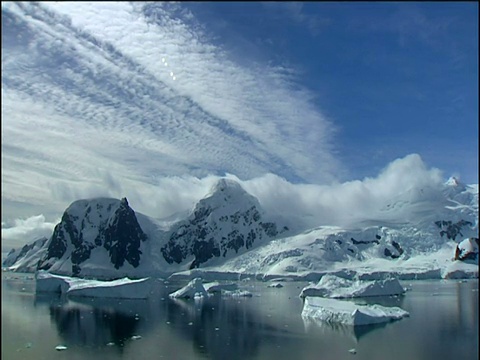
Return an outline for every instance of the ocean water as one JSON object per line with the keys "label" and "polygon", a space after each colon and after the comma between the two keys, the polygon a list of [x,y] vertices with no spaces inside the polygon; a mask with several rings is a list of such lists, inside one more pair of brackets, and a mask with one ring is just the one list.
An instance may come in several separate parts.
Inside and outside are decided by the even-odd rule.
{"label": "ocean water", "polygon": [[[33,275],[4,272],[2,278],[2,360],[53,359],[257,359],[295,360],[306,359],[402,359],[478,359],[478,279],[463,281],[406,281],[401,284],[411,289],[402,297],[381,297],[357,300],[362,302],[401,307],[410,312],[410,317],[382,325],[355,327],[330,325],[301,318],[303,303],[298,295],[307,282],[284,282],[284,288],[268,288],[268,283],[251,281],[238,282],[240,287],[253,293],[252,298],[223,298],[216,296],[201,301],[168,299],[168,293],[182,287],[184,283],[171,283],[156,296],[148,300],[72,298],[67,299],[54,295],[36,296]],[[62,351],[55,350],[58,345],[67,347]],[[353,355],[349,349],[356,349]]]}

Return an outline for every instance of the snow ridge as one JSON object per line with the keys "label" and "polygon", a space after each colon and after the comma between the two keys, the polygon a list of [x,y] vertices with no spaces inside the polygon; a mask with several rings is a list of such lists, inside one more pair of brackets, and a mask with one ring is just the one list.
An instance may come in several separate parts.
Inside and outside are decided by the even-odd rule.
{"label": "snow ridge", "polygon": [[235,181],[228,179],[221,179],[212,189],[208,195],[197,203],[193,211],[188,218],[175,224],[170,230],[167,243],[161,249],[163,256],[168,263],[181,263],[185,260],[191,262],[190,268],[196,268],[213,258],[225,258],[233,256],[276,237],[289,228],[278,229],[276,223],[263,220],[265,215],[257,199],[248,193]]}

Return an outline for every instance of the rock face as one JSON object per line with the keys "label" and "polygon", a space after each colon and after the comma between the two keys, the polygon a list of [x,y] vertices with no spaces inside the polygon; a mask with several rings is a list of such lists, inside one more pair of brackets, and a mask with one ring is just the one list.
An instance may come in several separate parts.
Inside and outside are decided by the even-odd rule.
{"label": "rock face", "polygon": [[209,195],[198,202],[190,216],[185,220],[179,222],[170,230],[167,243],[161,249],[163,256],[168,263],[180,263],[193,256],[192,268],[198,267],[210,259],[216,257],[226,257],[232,254],[236,254],[243,250],[249,249],[256,244],[276,237],[281,232],[289,229],[285,227],[279,230],[274,222],[268,222],[263,219],[263,211],[257,199],[245,191],[237,182],[227,179],[221,179],[213,188]]}
{"label": "rock face", "polygon": [[[56,269],[61,262],[63,271],[75,275],[81,274],[82,264],[91,258],[92,252],[101,253],[100,248],[107,252],[109,260],[115,269],[121,268],[126,262],[135,268],[139,265],[142,253],[141,244],[148,238],[138,223],[135,213],[129,206],[126,197],[121,200],[100,198],[91,200],[80,200],[71,204],[64,213],[60,223],[56,225],[52,237],[48,243],[45,256],[40,260],[38,270]],[[66,263],[72,264],[69,272],[64,268]]]}
{"label": "rock face", "polygon": [[460,260],[464,261],[466,260],[470,260],[478,262],[479,244],[479,239],[471,237],[463,240],[456,246],[455,256],[455,260]]}
{"label": "rock face", "polygon": [[455,240],[457,236],[463,236],[462,228],[474,225],[469,221],[463,220],[456,222],[441,220],[443,221],[436,221],[435,224],[440,230],[439,234],[441,237],[446,236],[447,239]]}

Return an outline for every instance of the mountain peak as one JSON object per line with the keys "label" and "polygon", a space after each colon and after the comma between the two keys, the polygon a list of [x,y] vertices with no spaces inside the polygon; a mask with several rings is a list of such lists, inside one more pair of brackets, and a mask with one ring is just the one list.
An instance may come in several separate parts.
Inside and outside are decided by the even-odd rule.
{"label": "mountain peak", "polygon": [[[79,275],[82,271],[83,264],[93,257],[98,259],[100,255],[105,249],[111,263],[117,270],[124,265],[125,261],[135,268],[139,266],[140,261],[142,242],[148,239],[138,223],[134,210],[129,207],[127,199],[94,198],[75,201],[66,209],[60,222],[56,226],[48,244],[45,255],[39,263],[39,269],[46,269]],[[103,264],[107,267],[108,262]]]}
{"label": "mountain peak", "polygon": [[225,193],[232,194],[241,193],[242,195],[246,193],[246,192],[238,182],[234,180],[222,178],[218,180],[216,184],[213,185],[210,191],[209,195],[212,195],[216,193]]}
{"label": "mountain peak", "polygon": [[461,189],[465,189],[466,187],[466,185],[460,181],[461,180],[456,177],[453,176],[449,178],[445,184],[445,185],[450,186],[452,186]]}
{"label": "mountain peak", "polygon": [[224,258],[234,256],[233,253],[243,252],[260,243],[272,239],[278,235],[277,224],[264,220],[264,213],[256,197],[245,191],[239,183],[230,179],[220,179],[212,188],[209,194],[198,202],[188,218],[177,223],[170,229],[168,242],[161,249],[164,259],[170,264],[174,262],[179,264],[188,258],[195,257],[190,267],[195,268],[213,258]]}
{"label": "mountain peak", "polygon": [[256,197],[250,194],[235,180],[222,178],[215,183],[208,194],[196,204],[194,212],[200,208],[209,208],[216,209],[220,207],[224,208],[239,209],[246,209],[255,206],[259,209],[262,209]]}

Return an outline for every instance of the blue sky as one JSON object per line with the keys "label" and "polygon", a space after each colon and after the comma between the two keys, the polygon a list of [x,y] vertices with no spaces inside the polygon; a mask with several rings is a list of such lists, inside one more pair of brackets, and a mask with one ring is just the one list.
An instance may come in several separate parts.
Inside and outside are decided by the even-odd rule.
{"label": "blue sky", "polygon": [[[51,226],[73,200],[95,196],[128,197],[130,204],[149,215],[159,217],[191,206],[219,176],[233,176],[243,181],[257,181],[324,186],[377,178],[396,161],[408,162],[394,169],[410,169],[408,176],[445,179],[454,174],[467,183],[478,183],[478,4],[474,2],[411,3],[285,2],[76,3],[61,2],[27,3],[2,2],[2,229],[28,221],[31,226]],[[398,177],[407,176],[399,170]]]}
{"label": "blue sky", "polygon": [[380,3],[376,2],[354,3],[333,2],[279,3],[234,3],[189,4],[202,20],[209,24],[209,29],[220,37],[218,41],[232,49],[238,57],[246,48],[251,49],[252,57],[261,61],[289,64],[301,72],[300,83],[312,90],[316,96],[315,104],[333,123],[338,130],[336,140],[338,156],[347,166],[345,177],[361,178],[372,175],[390,161],[409,153],[419,153],[426,162],[443,170],[449,175],[456,173],[468,182],[478,183],[478,4],[474,2],[418,3]]}

